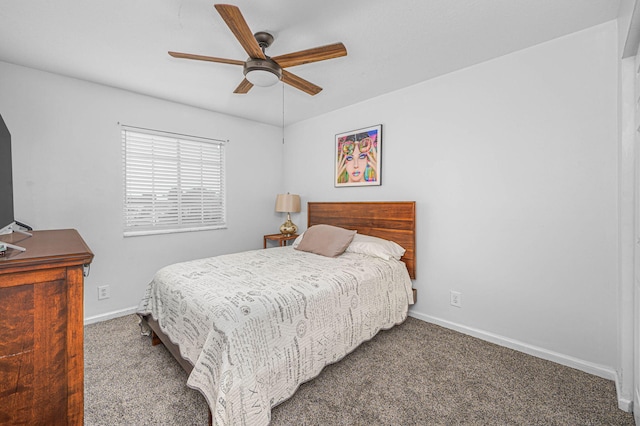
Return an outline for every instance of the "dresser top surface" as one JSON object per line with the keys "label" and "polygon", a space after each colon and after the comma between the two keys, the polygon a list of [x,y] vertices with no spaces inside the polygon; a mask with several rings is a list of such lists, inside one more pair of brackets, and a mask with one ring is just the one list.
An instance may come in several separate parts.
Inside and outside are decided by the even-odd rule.
{"label": "dresser top surface", "polygon": [[80,263],[90,263],[93,257],[93,254],[77,231],[73,229],[66,229],[62,230],[31,231],[32,237],[18,233],[0,235],[0,242],[5,242],[25,248],[24,252],[13,249],[8,249],[4,256],[0,256],[0,272],[3,268],[16,266],[20,264],[28,264],[48,262],[55,262],[58,260],[72,261],[76,260]]}

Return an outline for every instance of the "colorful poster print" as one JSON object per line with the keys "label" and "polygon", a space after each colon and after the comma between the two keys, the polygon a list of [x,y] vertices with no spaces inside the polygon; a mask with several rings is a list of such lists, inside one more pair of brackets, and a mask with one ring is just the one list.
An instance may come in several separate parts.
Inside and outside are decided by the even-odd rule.
{"label": "colorful poster print", "polygon": [[334,182],[336,187],[350,186],[363,186],[380,185],[380,168],[382,133],[382,124],[370,127],[356,130],[336,135],[335,141],[336,145],[335,158],[335,180]]}

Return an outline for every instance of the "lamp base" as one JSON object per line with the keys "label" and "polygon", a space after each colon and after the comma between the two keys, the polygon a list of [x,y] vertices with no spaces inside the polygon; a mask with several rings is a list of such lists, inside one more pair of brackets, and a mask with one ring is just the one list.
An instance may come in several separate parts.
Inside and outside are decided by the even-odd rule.
{"label": "lamp base", "polygon": [[289,235],[294,234],[296,233],[298,228],[297,227],[290,219],[289,213],[287,219],[280,227],[280,232],[285,235]]}

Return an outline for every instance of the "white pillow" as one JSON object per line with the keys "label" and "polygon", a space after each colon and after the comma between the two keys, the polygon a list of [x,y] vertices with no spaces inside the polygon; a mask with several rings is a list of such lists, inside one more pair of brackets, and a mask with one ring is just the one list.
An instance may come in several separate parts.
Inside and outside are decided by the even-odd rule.
{"label": "white pillow", "polygon": [[304,232],[302,232],[294,241],[292,244],[292,246],[294,249],[297,248],[301,241],[304,235]]}
{"label": "white pillow", "polygon": [[350,244],[345,251],[350,252],[364,254],[381,258],[387,260],[393,258],[399,260],[404,254],[406,250],[395,242],[371,236],[360,234],[356,234]]}

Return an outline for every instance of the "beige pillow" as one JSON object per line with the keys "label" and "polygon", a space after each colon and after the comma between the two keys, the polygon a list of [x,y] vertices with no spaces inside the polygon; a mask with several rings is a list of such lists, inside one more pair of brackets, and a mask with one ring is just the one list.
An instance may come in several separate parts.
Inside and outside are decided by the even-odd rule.
{"label": "beige pillow", "polygon": [[305,231],[302,239],[295,249],[313,253],[329,257],[336,257],[343,253],[352,241],[356,232],[342,228],[329,225],[313,225]]}

